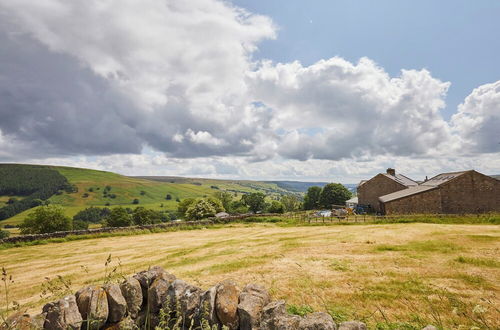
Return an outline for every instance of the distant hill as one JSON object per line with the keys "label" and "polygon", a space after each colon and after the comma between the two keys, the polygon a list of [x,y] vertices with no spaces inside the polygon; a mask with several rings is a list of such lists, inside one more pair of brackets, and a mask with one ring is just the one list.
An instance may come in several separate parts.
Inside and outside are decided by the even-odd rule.
{"label": "distant hill", "polygon": [[500,175],[492,175],[490,176],[496,179],[500,180]]}
{"label": "distant hill", "polygon": [[313,186],[317,186],[322,187],[329,183],[327,182],[312,182],[290,181],[267,181],[267,182],[275,184],[279,187],[286,190],[296,192],[307,192],[308,188],[312,187]]}

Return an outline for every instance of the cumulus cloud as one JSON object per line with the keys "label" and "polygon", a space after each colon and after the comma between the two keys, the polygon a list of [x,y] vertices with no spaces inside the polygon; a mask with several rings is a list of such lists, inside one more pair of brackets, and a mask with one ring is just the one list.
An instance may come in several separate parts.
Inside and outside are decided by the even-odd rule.
{"label": "cumulus cloud", "polygon": [[338,159],[366,154],[377,155],[382,154],[405,155],[426,154],[429,148],[438,146],[450,137],[448,126],[439,112],[445,106],[444,98],[450,84],[433,78],[427,70],[403,70],[399,77],[391,78],[383,69],[367,58],[363,58],[356,65],[341,58],[336,57],[328,60],[322,60],[306,68],[297,62],[275,65],[267,61],[256,71],[249,74],[249,80],[257,99],[276,111],[270,127],[282,132],[282,142],[278,149],[281,156],[305,160],[310,158],[329,159]]}
{"label": "cumulus cloud", "polygon": [[[9,115],[9,122],[2,122],[1,128],[4,134],[32,143],[40,151],[39,143],[47,152],[77,154],[140,152],[145,145],[175,155],[186,157],[243,152],[251,148],[240,141],[253,141],[255,127],[265,127],[267,115],[251,104],[247,96],[244,75],[253,66],[250,58],[260,40],[275,37],[275,29],[270,18],[252,14],[221,1],[210,0],[178,1],[174,0],[120,1],[71,1],[45,0],[36,1],[3,1],[0,5],[3,20],[0,26],[2,46],[0,61],[0,93],[5,94],[0,111]],[[206,142],[203,149],[199,147],[202,138]],[[187,139],[178,139],[187,132]],[[195,138],[190,137],[189,132],[195,132]]]}
{"label": "cumulus cloud", "polygon": [[472,92],[458,108],[458,111],[452,118],[451,124],[455,134],[461,138],[461,146],[470,153],[491,153],[500,152],[500,81],[483,85],[473,90]]}
{"label": "cumulus cloud", "polygon": [[[477,156],[482,153],[498,153],[500,144],[499,132],[500,82],[480,86],[468,96],[449,123],[441,115],[450,83],[434,78],[428,70],[403,70],[395,78],[367,57],[353,63],[336,56],[304,67],[300,62],[285,63],[257,62],[253,57],[261,41],[276,38],[276,27],[269,17],[250,13],[225,1],[215,0],[111,0],[107,1],[93,0],[7,0],[0,3],[0,161],[25,161],[87,166],[134,174],[163,174],[160,169],[168,169],[170,174],[187,175],[298,178],[322,178],[341,173],[355,177],[396,162],[405,169],[407,157],[419,158],[420,170],[430,167],[432,156],[442,155],[457,162],[460,156],[472,154],[490,165],[497,155]],[[463,164],[475,165],[469,158],[464,158]],[[449,168],[449,163],[441,163],[441,168]]]}

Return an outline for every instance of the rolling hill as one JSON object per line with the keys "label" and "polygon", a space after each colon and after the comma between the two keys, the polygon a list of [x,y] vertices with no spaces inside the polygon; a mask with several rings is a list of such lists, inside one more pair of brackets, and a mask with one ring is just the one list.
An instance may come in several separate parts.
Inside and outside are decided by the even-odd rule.
{"label": "rolling hill", "polygon": [[[60,189],[48,199],[50,203],[63,206],[68,216],[72,216],[84,208],[91,206],[112,206],[135,207],[139,205],[133,203],[134,199],[138,199],[140,206],[158,210],[175,210],[177,206],[177,200],[193,197],[201,197],[211,195],[215,192],[221,190],[233,193],[235,197],[252,192],[262,192],[271,197],[277,197],[287,194],[300,194],[312,185],[324,185],[324,183],[315,183],[284,181],[274,181],[222,180],[163,176],[149,177],[130,177],[110,172],[79,168],[52,166],[44,166],[13,164],[0,164],[0,169],[10,168],[14,176],[21,171],[32,170],[55,170],[67,180],[67,185],[72,187],[73,191]],[[0,222],[1,225],[14,225],[20,223],[32,209],[29,209]],[[6,206],[12,198],[20,200],[27,197],[6,193],[0,193],[0,208]]]}

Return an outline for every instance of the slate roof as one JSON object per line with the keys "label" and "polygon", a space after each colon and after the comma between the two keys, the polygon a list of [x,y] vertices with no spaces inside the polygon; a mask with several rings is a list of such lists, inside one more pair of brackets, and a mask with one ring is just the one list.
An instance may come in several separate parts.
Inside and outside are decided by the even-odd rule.
{"label": "slate roof", "polygon": [[434,189],[443,184],[447,182],[468,172],[469,171],[463,171],[459,172],[442,173],[424,182],[419,185],[410,186],[409,188],[401,190],[396,192],[379,197],[379,201],[383,202],[383,203],[399,199],[405,197],[409,196]]}
{"label": "slate roof", "polygon": [[401,174],[397,174],[394,176],[391,175],[386,173],[383,173],[383,175],[401,184],[409,187],[418,185],[419,184],[415,181]]}
{"label": "slate roof", "polygon": [[428,186],[421,185],[417,186],[414,186],[392,193],[382,196],[379,197],[379,201],[383,202],[384,203],[386,202],[395,200],[412,195],[438,188],[435,186]]}

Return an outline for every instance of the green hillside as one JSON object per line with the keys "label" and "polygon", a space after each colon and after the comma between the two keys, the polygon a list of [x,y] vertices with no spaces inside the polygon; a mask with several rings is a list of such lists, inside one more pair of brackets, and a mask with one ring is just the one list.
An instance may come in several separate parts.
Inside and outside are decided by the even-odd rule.
{"label": "green hillside", "polygon": [[[67,179],[68,183],[77,188],[77,192],[68,192],[61,190],[48,199],[50,203],[63,206],[68,216],[73,216],[79,211],[90,206],[114,206],[135,207],[139,205],[133,203],[134,199],[138,199],[141,206],[158,210],[175,210],[177,206],[177,199],[181,200],[191,197],[201,197],[210,195],[219,190],[231,192],[237,197],[245,193],[260,191],[272,197],[277,197],[284,194],[293,193],[273,183],[241,180],[225,180],[203,179],[171,177],[129,177],[109,172],[79,168],[48,166],[39,166],[55,170]],[[34,209],[30,209],[0,222],[1,225],[11,224],[18,224]],[[7,195],[0,196],[0,208],[5,206],[10,197],[23,198],[19,196],[11,196]],[[27,165],[8,165],[21,167]],[[170,195],[171,199],[167,200],[166,196]]]}

